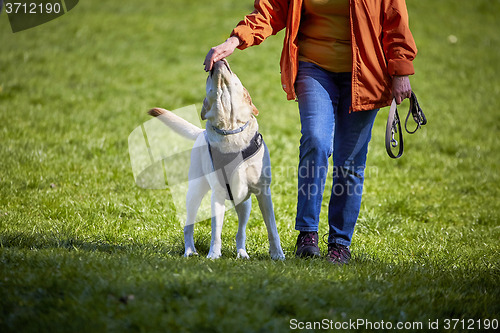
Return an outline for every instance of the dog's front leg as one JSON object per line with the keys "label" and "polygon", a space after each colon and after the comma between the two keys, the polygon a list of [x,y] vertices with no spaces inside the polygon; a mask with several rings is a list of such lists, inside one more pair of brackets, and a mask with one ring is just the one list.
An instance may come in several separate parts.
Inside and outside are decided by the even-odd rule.
{"label": "dog's front leg", "polygon": [[237,258],[241,258],[250,259],[246,251],[245,243],[246,239],[246,226],[250,215],[251,209],[251,197],[245,201],[239,204],[235,207],[238,217],[238,231],[236,236]]}
{"label": "dog's front leg", "polygon": [[195,247],[194,242],[194,224],[189,224],[184,227],[184,238],[185,248],[184,257],[189,257],[194,255],[198,255],[198,253]]}
{"label": "dog's front leg", "polygon": [[277,259],[284,260],[285,256],[282,250],[276,224],[274,211],[271,196],[270,187],[266,187],[262,192],[257,195],[258,203],[264,219],[268,233],[268,237],[270,245],[270,250],[269,250],[271,258],[275,260]]}
{"label": "dog's front leg", "polygon": [[223,222],[225,210],[225,193],[221,191],[213,190],[212,194],[211,203],[212,216],[211,221],[212,233],[210,249],[207,258],[212,259],[218,259],[221,255],[221,238]]}
{"label": "dog's front leg", "polygon": [[184,228],[184,233],[185,251],[184,256],[187,257],[194,255],[198,255],[197,251],[194,244],[194,224],[196,220],[196,216],[202,200],[203,198],[210,188],[208,183],[205,178],[201,177],[189,181],[188,190],[186,198],[186,212],[187,210],[186,224]]}

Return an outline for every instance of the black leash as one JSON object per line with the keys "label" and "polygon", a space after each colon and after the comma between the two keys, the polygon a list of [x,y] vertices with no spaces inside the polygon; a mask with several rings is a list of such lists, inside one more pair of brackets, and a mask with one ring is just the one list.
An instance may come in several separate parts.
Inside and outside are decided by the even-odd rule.
{"label": "black leash", "polygon": [[[392,158],[396,159],[402,156],[404,150],[403,135],[401,125],[401,121],[398,114],[396,101],[393,99],[390,109],[386,126],[385,143],[387,153]],[[405,129],[409,134],[413,134],[422,126],[426,124],[427,120],[419,104],[415,94],[411,91],[410,106],[405,122]],[[410,114],[417,125],[413,131],[408,130],[408,121]],[[400,147],[396,156],[391,149],[398,147]],[[396,134],[398,134],[398,140],[394,139]]]}

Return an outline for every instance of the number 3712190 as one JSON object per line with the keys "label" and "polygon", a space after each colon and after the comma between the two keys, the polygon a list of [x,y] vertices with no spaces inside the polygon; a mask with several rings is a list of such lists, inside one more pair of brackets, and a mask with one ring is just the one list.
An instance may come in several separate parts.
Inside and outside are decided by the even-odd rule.
{"label": "number 3712190", "polygon": [[60,3],[39,3],[41,4],[36,3],[7,2],[5,5],[5,9],[7,14],[43,14],[60,13],[62,9]]}

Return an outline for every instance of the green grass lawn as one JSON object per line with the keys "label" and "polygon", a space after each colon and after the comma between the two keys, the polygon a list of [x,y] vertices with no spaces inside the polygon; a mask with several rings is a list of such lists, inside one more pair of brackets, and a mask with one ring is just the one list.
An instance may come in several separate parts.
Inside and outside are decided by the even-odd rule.
{"label": "green grass lawn", "polygon": [[[182,220],[177,219],[170,191],[142,189],[135,185],[128,153],[128,135],[148,119],[145,111],[156,105],[172,110],[193,104],[201,109],[206,75],[201,64],[209,48],[224,41],[236,23],[252,9],[252,0],[187,1],[82,1],[66,15],[39,27],[13,34],[4,11],[0,16],[0,332],[101,332],[108,331],[179,332],[279,332],[291,330],[290,321],[311,322],[325,319],[340,322],[362,319],[373,322],[421,322],[424,330],[438,319],[440,331],[460,331],[473,320],[473,329],[484,329],[486,320],[500,320],[500,142],[499,138],[500,116],[500,35],[500,0],[453,1],[407,0],[411,26],[419,50],[412,85],[430,123],[415,135],[405,135],[406,153],[399,161],[387,157],[383,142],[387,109],[381,111],[373,129],[362,208],[353,241],[353,262],[345,267],[332,266],[324,260],[300,260],[292,257],[297,234],[294,228],[296,181],[293,171],[298,162],[299,122],[297,104],[286,100],[280,86],[279,61],[283,32],[255,48],[237,52],[228,59],[260,110],[259,125],[270,150],[274,173],[272,190],[278,226],[287,261],[277,263],[269,259],[267,234],[256,204],[247,229],[249,261],[235,259],[234,239],[237,228],[236,214],[228,214],[223,232],[223,258],[216,261],[205,259],[210,243],[210,223],[197,223],[195,237],[200,257],[183,259]],[[327,233],[326,197],[319,234]],[[446,330],[446,319],[464,320]],[[357,329],[371,331],[366,325]]]}

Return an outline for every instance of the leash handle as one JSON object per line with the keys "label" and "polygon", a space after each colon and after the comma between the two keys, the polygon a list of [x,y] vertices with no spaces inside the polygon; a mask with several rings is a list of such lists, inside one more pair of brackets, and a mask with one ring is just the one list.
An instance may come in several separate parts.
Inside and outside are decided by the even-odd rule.
{"label": "leash handle", "polygon": [[[386,150],[389,156],[394,159],[400,158],[402,156],[404,149],[402,128],[401,127],[401,123],[397,109],[397,104],[394,98],[390,108],[388,119],[387,118],[385,141]],[[427,120],[423,112],[413,91],[412,90],[410,100],[410,107],[405,122],[405,129],[409,134],[413,134],[422,126],[427,124]],[[408,128],[408,120],[411,114],[417,126],[412,132]],[[392,149],[400,146],[397,155],[393,153]],[[393,137],[398,133],[399,142]]]}
{"label": "leash handle", "polygon": [[[394,159],[400,158],[402,156],[404,149],[403,135],[402,132],[401,123],[397,109],[397,104],[395,99],[393,99],[389,112],[386,127],[385,142],[386,150],[389,156]],[[399,147],[397,155],[393,154],[393,148]],[[397,141],[394,137],[397,133],[399,141]]]}

